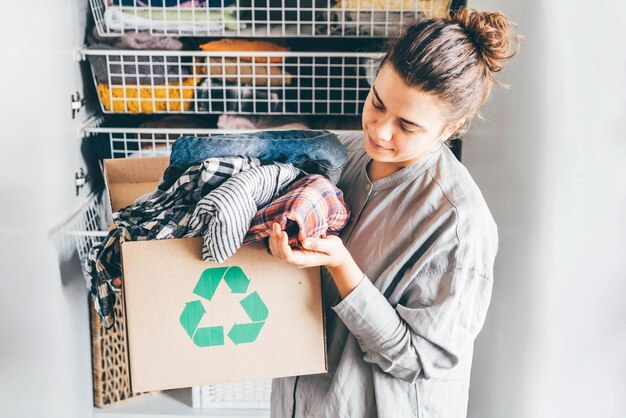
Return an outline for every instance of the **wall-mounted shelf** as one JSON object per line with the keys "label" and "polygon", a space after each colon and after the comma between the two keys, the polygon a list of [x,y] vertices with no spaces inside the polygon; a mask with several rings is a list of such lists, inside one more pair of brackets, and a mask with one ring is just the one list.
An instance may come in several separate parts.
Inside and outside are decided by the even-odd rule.
{"label": "wall-mounted shelf", "polygon": [[84,49],[82,53],[92,65],[93,77],[103,113],[171,113],[206,114],[227,113],[250,114],[306,114],[359,115],[379,65],[380,53],[320,52],[239,52],[98,50]]}
{"label": "wall-mounted shelf", "polygon": [[158,36],[253,37],[388,37],[404,22],[425,17],[443,17],[448,13],[451,1],[447,0],[220,0],[197,1],[179,0],[90,0],[96,27],[101,36],[118,36],[128,33],[145,31]]}

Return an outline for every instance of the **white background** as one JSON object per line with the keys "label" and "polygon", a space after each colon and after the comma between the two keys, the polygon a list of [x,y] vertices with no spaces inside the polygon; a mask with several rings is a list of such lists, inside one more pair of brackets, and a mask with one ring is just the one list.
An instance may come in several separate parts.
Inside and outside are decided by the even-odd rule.
{"label": "white background", "polygon": [[[626,219],[626,140],[622,126],[626,118],[626,31],[626,7],[622,1],[541,0],[476,0],[469,3],[476,8],[503,11],[519,24],[519,32],[526,37],[520,53],[501,74],[500,79],[512,85],[508,91],[495,88],[484,113],[486,121],[476,123],[464,144],[464,162],[481,188],[499,226],[500,250],[496,263],[494,293],[486,324],[476,343],[469,412],[474,418],[626,417]],[[83,417],[92,415],[91,381],[86,290],[69,242],[60,237],[59,228],[82,201],[74,196],[73,175],[81,164],[76,122],[70,118],[70,95],[82,90],[80,69],[73,56],[74,48],[82,42],[81,24],[87,13],[85,0],[57,1],[4,2],[3,11],[0,80],[0,133],[0,281],[0,417]],[[79,120],[91,111],[82,109]]]}

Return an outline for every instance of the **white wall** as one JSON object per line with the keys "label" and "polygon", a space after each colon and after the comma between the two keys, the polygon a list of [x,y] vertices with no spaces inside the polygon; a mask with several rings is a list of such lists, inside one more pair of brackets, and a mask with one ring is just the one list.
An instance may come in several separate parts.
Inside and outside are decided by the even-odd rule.
{"label": "white wall", "polygon": [[0,29],[2,38],[0,76],[0,118],[2,127],[0,141],[0,302],[0,417],[89,417],[92,411],[89,336],[86,289],[76,260],[68,260],[70,246],[57,229],[81,203],[75,195],[72,177],[81,164],[80,147],[77,129],[86,113],[83,109],[76,120],[71,119],[70,95],[82,90],[79,65],[74,58],[74,51],[82,42],[87,0],[75,0],[60,2],[35,0],[30,2],[3,2],[3,21]]}
{"label": "white wall", "polygon": [[519,24],[519,32],[526,37],[521,51],[499,78],[511,84],[509,92],[496,89],[484,112],[488,121],[476,124],[464,145],[464,161],[480,185],[500,228],[500,251],[496,263],[493,299],[485,327],[477,342],[472,379],[469,416],[475,418],[622,417],[626,415],[626,308],[623,302],[626,291],[626,236],[626,139],[620,125],[626,118],[626,83],[623,78],[626,59],[625,5],[619,1],[531,1],[477,0],[469,4],[478,9],[503,11]]}

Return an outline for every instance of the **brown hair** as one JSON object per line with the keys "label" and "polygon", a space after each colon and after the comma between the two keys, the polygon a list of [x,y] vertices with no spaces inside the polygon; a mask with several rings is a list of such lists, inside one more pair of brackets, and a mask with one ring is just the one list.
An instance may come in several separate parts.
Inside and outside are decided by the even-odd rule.
{"label": "brown hair", "polygon": [[433,93],[447,105],[450,111],[450,122],[466,118],[465,122],[452,136],[457,138],[468,130],[471,122],[487,99],[494,82],[501,84],[494,77],[494,73],[501,70],[505,62],[514,56],[519,48],[519,37],[515,35],[513,48],[510,31],[515,24],[502,14],[497,12],[482,12],[467,8],[463,8],[442,19],[422,19],[404,26],[397,35],[387,44],[387,52],[380,65],[390,62],[409,87],[416,87],[425,92]]}

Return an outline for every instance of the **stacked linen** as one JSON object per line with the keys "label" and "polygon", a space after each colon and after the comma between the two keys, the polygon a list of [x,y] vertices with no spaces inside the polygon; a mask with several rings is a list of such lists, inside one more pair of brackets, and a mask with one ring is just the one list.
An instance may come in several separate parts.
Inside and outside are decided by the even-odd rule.
{"label": "stacked linen", "polygon": [[97,87],[98,95],[105,110],[120,113],[132,113],[179,112],[188,110],[192,107],[197,79],[193,77],[184,79],[182,82],[168,82],[164,85],[150,86],[133,85],[115,86],[110,86],[105,83],[99,83]]}
{"label": "stacked linen", "polygon": [[[256,86],[283,86],[291,84],[291,74],[284,70],[284,56],[249,56],[237,54],[236,56],[221,56],[201,57],[196,60],[195,73],[226,82]],[[225,53],[232,52],[286,52],[291,50],[287,47],[278,45],[272,42],[259,40],[223,39],[204,43],[199,46],[201,50],[209,52]]]}
{"label": "stacked linen", "polygon": [[238,4],[240,12],[240,20],[247,23],[258,25],[265,27],[268,25],[310,25],[319,22],[323,23],[324,15],[324,11],[332,7],[335,0],[238,0]]}
{"label": "stacked linen", "polygon": [[337,8],[341,8],[353,10],[376,10],[399,11],[420,11],[428,15],[428,17],[445,17],[449,6],[450,0],[339,0],[335,6]]}
{"label": "stacked linen", "polygon": [[448,13],[450,0],[338,0],[331,10],[328,19],[333,22],[340,22],[330,27],[330,34],[346,35],[390,36],[405,22],[425,17],[434,18],[446,17]]}
{"label": "stacked linen", "polygon": [[107,6],[145,7],[163,8],[184,7],[182,8],[197,7],[208,7],[217,8],[231,5],[236,2],[233,0],[208,0],[210,1],[202,0],[107,0]]}
{"label": "stacked linen", "polygon": [[307,237],[318,237],[324,234],[337,234],[348,223],[349,211],[343,200],[342,192],[334,186],[347,159],[346,151],[335,135],[325,131],[269,131],[252,134],[226,135],[220,138],[181,137],[173,146],[170,164],[156,190],[115,213],[113,217],[115,225],[102,244],[92,248],[84,267],[85,277],[97,311],[106,329],[114,324],[115,295],[122,287],[121,273],[120,244],[127,240],[145,240],[204,236],[203,260],[222,262],[235,253],[241,245],[262,239],[269,234],[267,227],[274,219],[286,227],[292,234],[291,242],[297,243]]}
{"label": "stacked linen", "polygon": [[107,6],[123,6],[146,7],[189,7],[220,7],[229,5],[235,2],[232,0],[208,0],[210,1],[202,0],[107,0]]}
{"label": "stacked linen", "polygon": [[296,115],[264,116],[250,116],[222,114],[217,121],[217,128],[227,130],[247,129],[248,130],[274,129],[306,130],[311,128],[308,118],[303,115]]}
{"label": "stacked linen", "polygon": [[[104,83],[110,85],[161,85],[169,81],[185,79],[191,75],[191,66],[180,65],[179,57],[172,56],[161,56],[157,55],[147,56],[131,53],[127,51],[119,51],[119,54],[108,53],[104,55],[88,55],[88,60],[91,66],[94,77],[98,83]],[[86,39],[90,50],[107,51],[130,50],[153,50],[178,51],[183,49],[184,45],[177,37],[156,37],[144,32],[126,34],[120,37],[101,37],[95,27]]]}
{"label": "stacked linen", "polygon": [[211,1],[195,1],[173,0],[168,1],[156,0],[109,0],[104,13],[104,22],[109,30],[120,32],[143,31],[183,34],[208,34],[213,33],[218,34],[227,31],[235,31],[246,27],[238,23],[237,13],[234,6],[235,0]]}
{"label": "stacked linen", "polygon": [[[194,68],[194,75],[207,77],[198,86],[197,93],[198,109],[202,111],[218,112],[222,111],[251,112],[277,112],[281,110],[281,88],[291,85],[293,76],[285,69],[284,56],[247,56],[244,52],[286,52],[290,49],[271,42],[258,40],[222,39],[201,44],[199,49],[212,53],[227,53],[220,56],[196,57]],[[238,53],[234,56],[228,56],[230,52]]]}
{"label": "stacked linen", "polygon": [[[179,57],[154,54],[144,56],[127,50],[181,50],[184,46],[178,38],[168,37],[156,37],[144,32],[130,33],[114,38],[100,36],[95,28],[87,38],[89,50],[106,51],[104,55],[88,54],[99,98],[105,111],[127,113],[180,112],[191,108],[198,78],[192,77],[192,63],[182,64]],[[119,53],[110,53],[119,49]]]}

